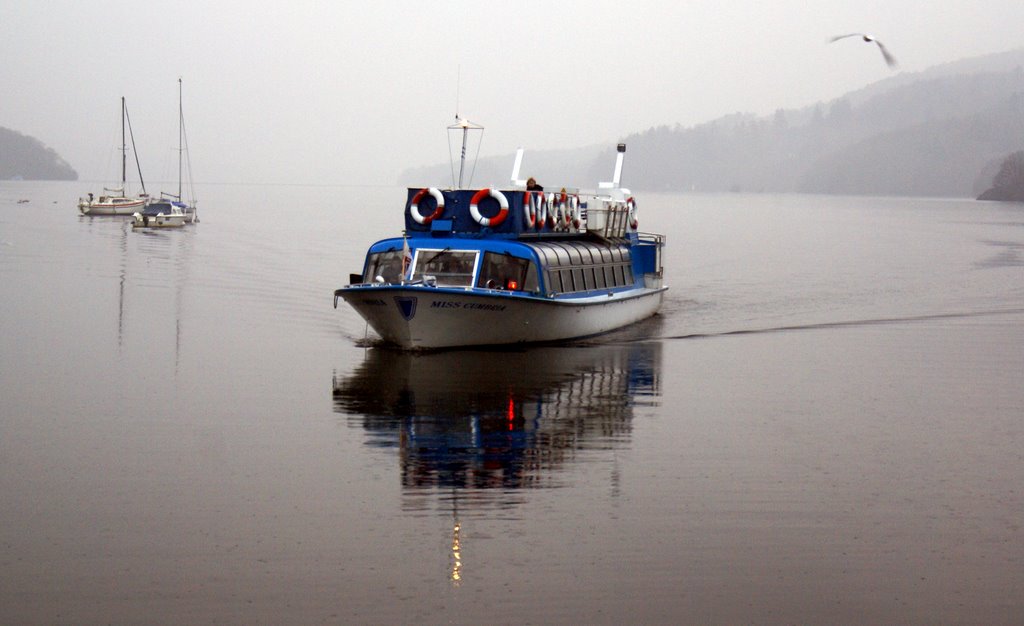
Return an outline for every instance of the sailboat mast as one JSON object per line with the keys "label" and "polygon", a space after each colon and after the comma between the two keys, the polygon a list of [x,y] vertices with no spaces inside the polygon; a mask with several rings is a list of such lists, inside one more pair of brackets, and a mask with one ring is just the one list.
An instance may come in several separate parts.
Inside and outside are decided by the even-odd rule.
{"label": "sailboat mast", "polygon": [[121,100],[122,104],[122,161],[122,195],[125,195],[126,175],[126,148],[125,125],[125,115],[126,111],[125,98],[122,96]]}
{"label": "sailboat mast", "polygon": [[179,168],[178,179],[178,197],[179,201],[182,201],[182,145],[183,121],[182,100],[182,80],[179,76],[179,157],[178,170]]}

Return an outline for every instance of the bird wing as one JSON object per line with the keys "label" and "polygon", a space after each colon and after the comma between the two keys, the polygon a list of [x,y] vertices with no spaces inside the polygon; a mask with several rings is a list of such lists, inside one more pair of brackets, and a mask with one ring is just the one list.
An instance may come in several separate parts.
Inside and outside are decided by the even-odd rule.
{"label": "bird wing", "polygon": [[830,43],[846,38],[851,37],[862,37],[865,35],[862,33],[851,33],[847,34],[830,37],[828,41]]}
{"label": "bird wing", "polygon": [[878,40],[873,40],[877,44],[882,55],[887,64],[890,68],[894,68],[898,67],[898,63],[894,56],[890,53],[888,49]]}

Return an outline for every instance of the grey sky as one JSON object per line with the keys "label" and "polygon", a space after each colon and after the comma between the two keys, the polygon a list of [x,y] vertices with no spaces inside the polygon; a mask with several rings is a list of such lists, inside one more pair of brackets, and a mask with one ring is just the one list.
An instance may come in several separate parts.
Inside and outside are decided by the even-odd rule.
{"label": "grey sky", "polygon": [[385,0],[372,2],[164,2],[8,0],[0,10],[0,125],[37,137],[67,159],[83,179],[108,179],[119,131],[119,97],[126,96],[146,178],[168,178],[175,169],[177,77],[184,78],[186,120],[195,175],[199,182],[391,183],[404,167],[448,161],[446,126],[453,121],[458,97],[459,113],[486,126],[482,154],[574,147],[604,142],[656,125],[695,124],[737,111],[762,114],[830,99],[891,75],[876,47],[851,38],[826,46],[828,36],[866,30],[885,42],[906,72],[1023,45],[1024,4],[1018,0],[901,0],[741,2],[737,0],[569,2],[422,2]]}

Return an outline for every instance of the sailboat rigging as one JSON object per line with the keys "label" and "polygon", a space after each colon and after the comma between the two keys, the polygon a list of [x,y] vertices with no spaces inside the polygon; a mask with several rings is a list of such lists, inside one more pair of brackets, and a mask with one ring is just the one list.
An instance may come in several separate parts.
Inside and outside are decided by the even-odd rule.
{"label": "sailboat rigging", "polygon": [[[161,191],[160,198],[150,201],[145,209],[134,213],[133,227],[156,228],[176,227],[183,226],[186,222],[191,223],[198,222],[195,197],[188,203],[183,200],[182,182],[183,178],[183,164],[187,156],[187,140],[185,132],[182,101],[182,81],[179,77],[179,103],[178,181],[177,195]],[[190,195],[195,196],[191,191],[191,166],[189,160],[188,165],[190,189]]]}
{"label": "sailboat rigging", "polygon": [[[121,126],[122,142],[120,150],[122,154],[121,186],[117,188],[104,188],[105,193],[96,198],[92,193],[87,194],[87,198],[79,198],[78,208],[83,215],[130,215],[146,206],[149,197],[146,191],[133,134],[124,96],[121,96]],[[126,192],[127,188],[127,137],[131,137],[132,149],[138,172],[140,184],[142,191],[137,196],[129,197]],[[128,134],[126,138],[126,125]]]}

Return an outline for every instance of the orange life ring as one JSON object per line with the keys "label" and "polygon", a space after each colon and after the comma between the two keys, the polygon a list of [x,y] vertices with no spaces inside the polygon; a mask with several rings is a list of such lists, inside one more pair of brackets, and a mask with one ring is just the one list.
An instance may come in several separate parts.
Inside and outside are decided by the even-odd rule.
{"label": "orange life ring", "polygon": [[570,201],[570,198],[564,190],[560,193],[561,219],[563,228],[567,229],[572,220]]}
{"label": "orange life ring", "polygon": [[[438,188],[423,188],[415,194],[410,204],[410,214],[415,221],[420,224],[428,224],[442,215],[444,211],[444,197]],[[423,216],[419,211],[418,204],[427,193],[435,199],[437,206],[434,212],[427,216]]]}
{"label": "orange life ring", "polygon": [[560,198],[558,194],[554,193],[550,193],[547,199],[548,203],[548,226],[553,229],[557,227],[559,222],[558,216],[561,206]]}
{"label": "orange life ring", "polygon": [[526,228],[531,229],[535,227],[536,223],[536,211],[532,199],[532,195],[530,191],[525,191],[523,197],[524,224]]}
{"label": "orange life ring", "polygon": [[533,192],[532,205],[534,209],[536,217],[536,223],[535,225],[538,230],[542,229],[547,221],[548,217],[548,205],[545,194],[541,191]]}
{"label": "orange life ring", "polygon": [[[509,204],[507,199],[500,191],[484,188],[475,193],[471,200],[470,209],[470,213],[474,220],[482,226],[495,227],[503,223],[508,214],[509,208]],[[478,203],[488,196],[497,200],[499,204],[500,210],[494,217],[490,218],[484,217],[479,210]]]}

